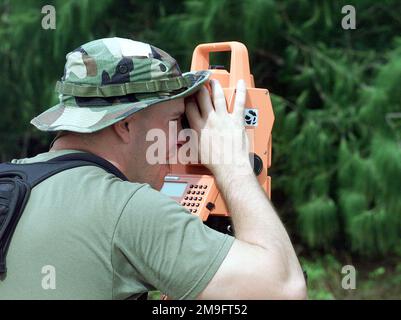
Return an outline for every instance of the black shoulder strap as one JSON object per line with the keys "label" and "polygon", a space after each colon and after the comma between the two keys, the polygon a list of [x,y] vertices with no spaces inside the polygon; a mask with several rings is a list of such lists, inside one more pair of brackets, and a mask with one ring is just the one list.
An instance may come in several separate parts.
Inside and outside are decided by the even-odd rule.
{"label": "black shoulder strap", "polygon": [[77,153],[72,153],[60,156],[52,159],[45,163],[56,163],[63,162],[67,163],[70,162],[80,164],[79,166],[90,165],[99,167],[112,174],[124,181],[128,181],[128,178],[116,167],[111,163],[103,158],[91,153],[84,153],[81,152]]}
{"label": "black shoulder strap", "polygon": [[124,181],[128,180],[123,173],[107,160],[93,154],[87,153],[72,153],[57,157],[45,162],[39,162],[26,164],[0,163],[0,177],[13,175],[18,176],[29,184],[31,188],[32,188],[46,179],[60,172],[77,167],[86,166],[97,166],[114,175]]}

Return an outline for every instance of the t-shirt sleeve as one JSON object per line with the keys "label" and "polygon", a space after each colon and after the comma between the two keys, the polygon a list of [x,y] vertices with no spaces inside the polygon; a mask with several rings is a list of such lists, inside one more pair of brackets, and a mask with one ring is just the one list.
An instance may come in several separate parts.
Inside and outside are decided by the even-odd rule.
{"label": "t-shirt sleeve", "polygon": [[226,256],[234,241],[233,237],[216,231],[203,224],[199,217],[193,215],[172,199],[145,185],[132,196],[125,207],[116,226],[114,238],[114,245],[124,258],[123,260],[119,259],[119,265],[114,265],[115,270],[129,282],[130,272],[132,279],[139,276],[140,280],[145,288],[155,288],[166,294],[173,299],[194,299],[204,290],[216,272]]}

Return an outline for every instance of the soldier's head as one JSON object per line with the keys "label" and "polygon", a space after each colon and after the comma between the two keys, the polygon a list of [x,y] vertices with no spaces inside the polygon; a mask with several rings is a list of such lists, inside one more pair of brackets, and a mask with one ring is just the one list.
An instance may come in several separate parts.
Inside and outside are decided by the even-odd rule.
{"label": "soldier's head", "polygon": [[106,38],[86,43],[68,54],[63,76],[56,86],[56,90],[59,95],[59,103],[32,119],[31,123],[43,131],[63,132],[57,141],[59,149],[78,149],[95,153],[107,157],[124,169],[126,174],[130,180],[149,183],[157,188],[161,185],[162,179],[168,170],[168,164],[159,163],[150,164],[146,156],[147,149],[154,141],[146,137],[151,129],[161,129],[166,135],[166,157],[170,149],[176,147],[175,139],[168,139],[170,121],[177,121],[177,128],[180,129],[180,118],[185,109],[184,98],[196,92],[209,77],[208,71],[190,72],[182,74],[176,61],[164,51],[146,43],[120,38]]}

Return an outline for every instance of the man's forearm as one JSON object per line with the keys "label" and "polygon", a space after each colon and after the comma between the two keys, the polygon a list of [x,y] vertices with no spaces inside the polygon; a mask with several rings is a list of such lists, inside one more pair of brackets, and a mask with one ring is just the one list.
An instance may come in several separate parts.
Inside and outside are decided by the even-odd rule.
{"label": "man's forearm", "polygon": [[258,246],[266,250],[273,258],[278,260],[287,275],[295,274],[299,274],[301,271],[298,260],[296,256],[288,235],[276,212],[258,182],[250,166],[247,168],[242,168],[238,171],[221,170],[215,174],[218,185],[227,205],[233,221],[235,232],[235,237],[239,240]]}
{"label": "man's forearm", "polygon": [[243,168],[239,173],[237,170],[229,171],[225,171],[215,174],[218,186],[226,202],[234,224],[236,236],[237,239],[251,243],[267,249],[269,247],[277,241],[280,243],[284,241],[288,242],[289,240],[286,232],[273,207],[258,183],[256,178],[252,171],[250,165],[249,168]]}

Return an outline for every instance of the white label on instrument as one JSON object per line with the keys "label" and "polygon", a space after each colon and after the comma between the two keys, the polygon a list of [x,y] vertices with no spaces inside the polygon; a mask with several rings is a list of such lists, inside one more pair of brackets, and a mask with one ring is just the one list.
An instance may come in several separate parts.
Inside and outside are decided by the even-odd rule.
{"label": "white label on instrument", "polygon": [[245,122],[246,126],[255,126],[255,128],[258,124],[258,109],[245,109]]}

